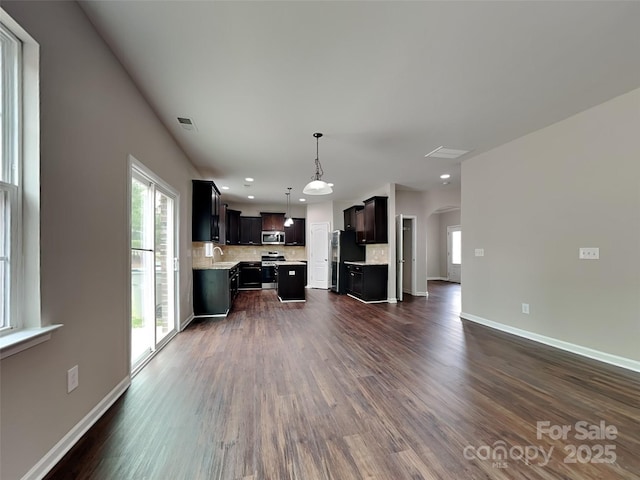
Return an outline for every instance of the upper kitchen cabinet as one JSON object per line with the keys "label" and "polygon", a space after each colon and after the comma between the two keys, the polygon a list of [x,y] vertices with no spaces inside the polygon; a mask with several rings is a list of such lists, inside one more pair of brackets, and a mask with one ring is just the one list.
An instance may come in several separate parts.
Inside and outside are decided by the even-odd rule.
{"label": "upper kitchen cabinet", "polygon": [[358,211],[362,210],[365,207],[357,205],[344,210],[344,231],[357,231],[357,218],[356,216]]}
{"label": "upper kitchen cabinet", "polygon": [[262,231],[277,231],[281,232],[285,230],[284,229],[285,213],[273,213],[261,212],[262,222]]}
{"label": "upper kitchen cabinet", "polygon": [[359,244],[365,243],[363,242],[364,236],[364,207],[356,210],[355,213],[356,235],[356,242]]}
{"label": "upper kitchen cabinet", "polygon": [[221,203],[220,193],[213,181],[192,180],[192,241],[224,243],[225,218],[224,220],[225,207]]}
{"label": "upper kitchen cabinet", "polygon": [[364,210],[363,208],[364,223],[360,242],[365,244],[388,243],[387,204],[387,197],[375,196],[364,201]]}
{"label": "upper kitchen cabinet", "polygon": [[306,222],[304,218],[293,218],[293,225],[284,227],[285,237],[285,245],[292,246],[305,246],[305,234]]}
{"label": "upper kitchen cabinet", "polygon": [[240,245],[261,245],[262,217],[251,217],[239,216],[240,234]]}
{"label": "upper kitchen cabinet", "polygon": [[226,211],[226,226],[225,230],[226,244],[229,245],[240,245],[240,211],[227,208]]}

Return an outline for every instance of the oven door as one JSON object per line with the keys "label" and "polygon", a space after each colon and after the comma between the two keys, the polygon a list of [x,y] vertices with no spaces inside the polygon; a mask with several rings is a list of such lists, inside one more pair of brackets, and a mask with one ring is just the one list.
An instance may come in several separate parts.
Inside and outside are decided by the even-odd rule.
{"label": "oven door", "polygon": [[266,264],[262,263],[262,288],[276,288],[276,269],[275,265]]}

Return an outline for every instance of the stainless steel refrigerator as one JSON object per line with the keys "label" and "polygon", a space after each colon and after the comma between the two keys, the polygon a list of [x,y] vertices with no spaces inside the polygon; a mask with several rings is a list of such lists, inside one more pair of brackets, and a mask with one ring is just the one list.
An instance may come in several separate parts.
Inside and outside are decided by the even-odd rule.
{"label": "stainless steel refrigerator", "polygon": [[342,294],[346,293],[346,282],[347,270],[344,261],[364,261],[366,252],[365,247],[356,243],[356,231],[345,231],[337,230],[332,232],[331,243],[331,291]]}

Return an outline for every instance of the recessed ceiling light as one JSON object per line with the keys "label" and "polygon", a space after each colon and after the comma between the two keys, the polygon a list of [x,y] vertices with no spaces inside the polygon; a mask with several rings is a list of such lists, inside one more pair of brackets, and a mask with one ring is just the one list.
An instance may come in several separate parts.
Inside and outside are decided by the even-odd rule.
{"label": "recessed ceiling light", "polygon": [[302,202],[306,202],[306,199],[304,198],[300,198],[299,201]]}
{"label": "recessed ceiling light", "polygon": [[247,178],[246,176],[245,181],[249,182],[253,182],[254,180],[254,178],[248,177]]}
{"label": "recessed ceiling light", "polygon": [[459,157],[469,152],[469,150],[461,150],[457,149],[445,148],[444,146],[440,146],[432,151],[425,155],[425,157],[439,158],[454,159]]}
{"label": "recessed ceiling light", "polygon": [[250,195],[246,198],[252,199],[256,198],[252,195]]}
{"label": "recessed ceiling light", "polygon": [[441,177],[439,178],[444,179],[448,179],[452,176],[449,174],[443,174],[439,176]]}
{"label": "recessed ceiling light", "polygon": [[229,190],[229,187],[227,186],[222,186],[221,188],[224,190]]}

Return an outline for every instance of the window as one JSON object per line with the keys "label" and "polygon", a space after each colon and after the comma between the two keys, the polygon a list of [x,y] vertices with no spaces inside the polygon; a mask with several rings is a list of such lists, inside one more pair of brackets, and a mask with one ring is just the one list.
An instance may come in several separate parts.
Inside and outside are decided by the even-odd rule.
{"label": "window", "polygon": [[21,232],[21,202],[22,194],[20,173],[21,169],[20,144],[21,135],[20,100],[21,42],[4,25],[0,23],[0,80],[1,104],[0,113],[2,126],[0,134],[1,161],[0,176],[0,222],[2,226],[2,235],[0,239],[0,332],[19,326],[17,309],[19,302],[18,281],[21,268],[19,264]]}
{"label": "window", "polygon": [[40,143],[39,46],[31,36],[0,7],[0,155],[0,360],[43,342],[51,338],[51,332],[63,325],[48,323],[44,324],[41,317],[40,275]]}

